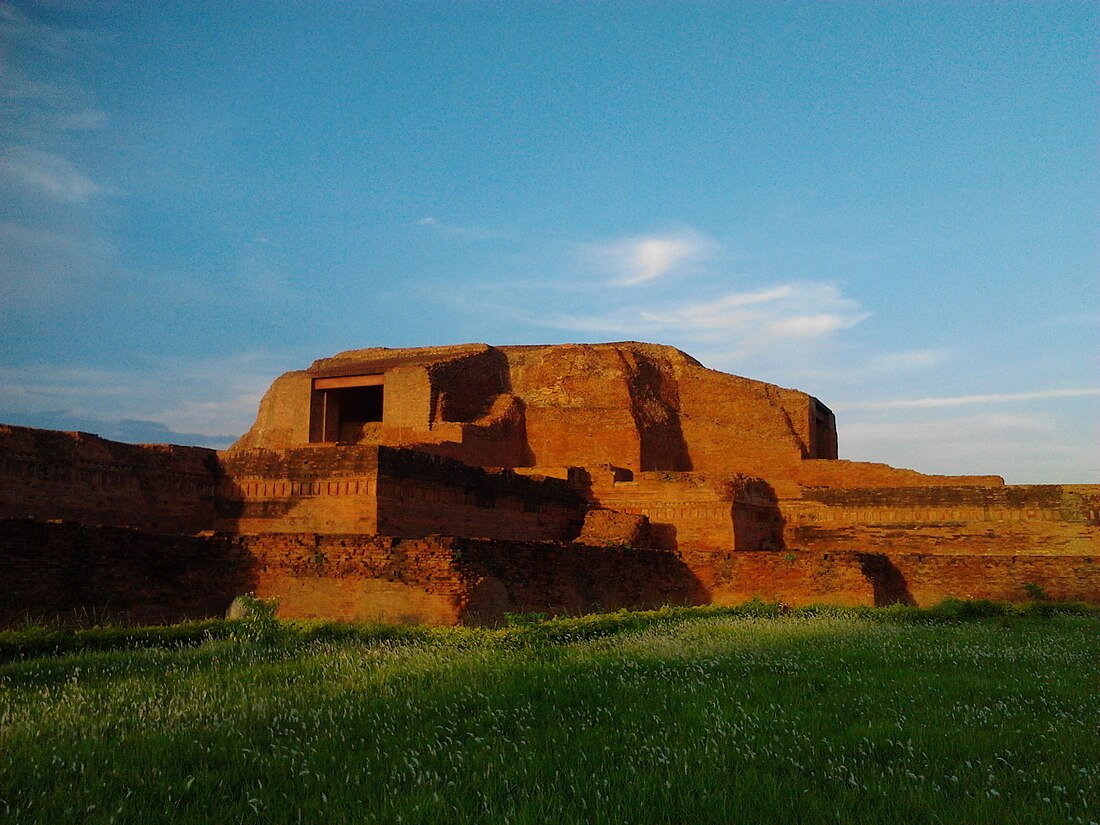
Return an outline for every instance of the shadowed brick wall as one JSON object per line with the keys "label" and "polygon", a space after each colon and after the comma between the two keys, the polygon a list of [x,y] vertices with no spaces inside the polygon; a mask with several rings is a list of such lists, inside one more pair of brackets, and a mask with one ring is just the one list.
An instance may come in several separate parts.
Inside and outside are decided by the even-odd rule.
{"label": "shadowed brick wall", "polygon": [[103,620],[139,623],[164,623],[223,615],[234,597],[255,589],[251,558],[233,541],[226,538],[156,534],[125,528],[83,526],[75,523],[47,523],[21,519],[0,519],[0,626],[16,625],[28,619],[68,618],[80,621]]}
{"label": "shadowed brick wall", "polygon": [[1088,556],[1025,555],[1009,557],[983,554],[948,555],[944,554],[837,552],[806,550],[794,552],[756,552],[731,554],[729,558],[716,561],[711,594],[715,603],[735,604],[754,597],[797,605],[814,603],[852,605],[882,605],[898,603],[929,606],[948,598],[1004,600],[1018,602],[1029,599],[1027,584],[1038,585],[1053,599],[1080,600],[1100,605],[1100,558]]}
{"label": "shadowed brick wall", "polygon": [[0,517],[77,520],[88,524],[136,527],[153,532],[189,533],[212,528],[214,521],[214,491],[219,472],[216,452],[204,448],[163,445],[134,445],[110,441],[88,433],[55,431],[0,425]]}
{"label": "shadowed brick wall", "polygon": [[497,623],[505,612],[581,613],[605,609],[705,603],[707,594],[684,565],[672,554],[643,550],[613,550],[566,543],[515,542],[437,537],[404,539],[381,536],[314,534],[163,536],[134,530],[8,519],[0,521],[0,626],[17,625],[28,619],[72,618],[158,623],[224,615],[234,596],[248,592],[280,600],[279,614],[285,618],[299,618],[451,624],[460,621]]}
{"label": "shadowed brick wall", "polygon": [[571,540],[579,534],[587,505],[583,497],[562,480],[529,478],[506,471],[491,472],[444,457],[398,448],[365,445],[290,449],[234,451],[222,454],[226,480],[222,485],[217,526],[221,531],[246,533],[285,532],[377,533],[408,537],[436,534],[527,540]]}
{"label": "shadowed brick wall", "polygon": [[445,458],[407,450],[379,448],[378,499],[378,531],[386,535],[415,537],[434,534],[537,541],[570,541],[579,535],[587,508],[586,499],[561,479],[527,477],[507,471],[490,472]]}
{"label": "shadowed brick wall", "polygon": [[580,613],[606,609],[655,607],[665,604],[705,604],[706,593],[683,563],[672,554],[642,550],[615,550],[565,543],[498,541],[441,537],[410,539],[359,536],[271,534],[240,539],[255,561],[256,592],[259,596],[280,598],[280,616],[299,618],[328,618],[365,621],[413,621],[437,624],[470,623],[498,623],[506,612]]}

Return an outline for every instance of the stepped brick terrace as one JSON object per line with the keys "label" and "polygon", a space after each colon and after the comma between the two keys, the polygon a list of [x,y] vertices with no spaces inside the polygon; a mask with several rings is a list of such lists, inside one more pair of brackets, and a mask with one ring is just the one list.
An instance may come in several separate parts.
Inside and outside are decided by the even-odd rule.
{"label": "stepped brick terrace", "polygon": [[999,476],[938,476],[838,458],[836,418],[821,401],[805,393],[719,372],[670,347],[630,342],[617,344],[495,347],[482,344],[398,350],[378,348],[345,352],[277,378],[263,399],[254,426],[227,451],[165,445],[127,445],[92,436],[0,425],[0,577],[0,624],[90,610],[131,621],[164,621],[220,614],[240,592],[278,598],[281,616],[444,623],[499,621],[505,612],[576,612],[604,608],[736,602],[756,596],[793,603],[926,604],[948,597],[1022,600],[1040,590],[1050,597],[1100,603],[1100,485],[1007,486]]}

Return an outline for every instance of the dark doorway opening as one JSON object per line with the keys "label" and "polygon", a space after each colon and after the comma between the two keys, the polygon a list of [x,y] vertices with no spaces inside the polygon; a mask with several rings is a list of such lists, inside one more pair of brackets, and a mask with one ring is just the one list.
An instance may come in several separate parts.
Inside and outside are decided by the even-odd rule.
{"label": "dark doorway opening", "polygon": [[367,386],[330,390],[326,391],[328,403],[335,413],[335,441],[355,444],[363,438],[365,425],[375,422],[381,422],[383,417],[383,386]]}
{"label": "dark doorway opening", "polygon": [[377,441],[379,423],[383,421],[384,401],[384,389],[382,376],[350,376],[314,380],[311,408],[310,441],[314,443],[330,443],[335,442],[352,444]]}

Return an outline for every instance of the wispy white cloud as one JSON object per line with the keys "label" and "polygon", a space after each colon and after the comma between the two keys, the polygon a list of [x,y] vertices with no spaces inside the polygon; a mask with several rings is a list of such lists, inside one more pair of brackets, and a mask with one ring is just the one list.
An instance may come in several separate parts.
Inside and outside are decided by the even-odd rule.
{"label": "wispy white cloud", "polygon": [[58,128],[67,131],[93,131],[105,128],[108,120],[106,113],[99,109],[91,108],[83,108],[74,111],[56,114],[54,119]]}
{"label": "wispy white cloud", "polygon": [[583,248],[583,255],[591,265],[611,273],[614,277],[613,283],[622,286],[638,285],[687,270],[703,261],[720,248],[716,242],[692,229],[684,229],[674,232],[626,237],[609,242],[589,245]]}
{"label": "wispy white cloud", "polygon": [[868,358],[863,371],[877,375],[891,374],[930,369],[941,365],[949,359],[949,351],[942,349],[922,349],[917,350],[883,353],[877,354]]}
{"label": "wispy white cloud", "polygon": [[883,421],[847,422],[841,427],[846,440],[884,444],[920,443],[937,444],[951,443],[956,447],[962,444],[972,444],[977,438],[983,445],[988,439],[1004,437],[1007,433],[1016,436],[1030,434],[1051,433],[1052,425],[1040,416],[1017,414],[994,414],[984,413],[946,419],[938,418],[930,419],[924,418]]}
{"label": "wispy white cloud", "polygon": [[506,237],[505,233],[474,226],[464,226],[441,221],[432,216],[426,216],[416,220],[416,225],[444,235],[472,240],[500,239]]}
{"label": "wispy white cloud", "polygon": [[684,304],[656,311],[642,308],[637,313],[643,321],[659,327],[684,327],[702,330],[729,329],[731,322],[744,322],[761,318],[765,314],[790,299],[796,299],[805,286],[798,284],[785,284],[753,290],[728,293],[705,303]]}
{"label": "wispy white cloud", "polygon": [[837,410],[887,410],[944,408],[978,404],[992,404],[1026,402],[1059,399],[1091,397],[1100,397],[1100,388],[1086,387],[994,394],[984,394],[878,401],[846,404],[837,406]]}
{"label": "wispy white cloud", "polygon": [[821,337],[853,326],[869,316],[865,313],[842,314],[838,313],[816,313],[814,314],[796,315],[777,319],[768,325],[767,331],[776,337],[805,338]]}
{"label": "wispy white cloud", "polygon": [[855,301],[844,296],[834,284],[809,281],[800,281],[749,290],[724,293],[709,301],[674,304],[656,309],[648,304],[630,304],[606,313],[554,316],[536,321],[547,326],[586,332],[701,343],[725,361],[739,354],[771,348],[781,341],[812,344],[857,324],[868,316]]}
{"label": "wispy white cloud", "polygon": [[18,186],[61,202],[75,204],[85,202],[104,192],[102,187],[80,171],[70,162],[60,155],[24,146],[8,146],[0,154],[0,175]]}

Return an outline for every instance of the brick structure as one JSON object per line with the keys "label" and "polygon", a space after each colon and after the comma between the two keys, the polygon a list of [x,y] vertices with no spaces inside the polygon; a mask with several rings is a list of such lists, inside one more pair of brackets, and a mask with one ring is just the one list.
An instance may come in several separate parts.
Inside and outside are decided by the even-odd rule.
{"label": "brick structure", "polygon": [[522,540],[566,541],[576,537],[585,517],[587,503],[583,496],[566,482],[555,478],[535,478],[504,470],[490,471],[435,454],[376,445],[350,445],[337,447],[316,446],[277,450],[261,449],[236,450],[223,454],[215,529],[226,533],[315,532],[359,533],[409,537],[439,534]]}
{"label": "brick structure", "polygon": [[529,542],[432,536],[415,540],[363,534],[278,533],[249,535],[203,534],[192,536],[155,535],[133,529],[3,518],[0,522],[0,579],[7,585],[0,593],[0,626],[59,616],[97,617],[138,622],[168,622],[224,614],[236,594],[253,591],[262,598],[278,598],[282,617],[445,624],[460,622],[496,623],[508,612],[582,613],[592,611],[705,603],[708,597],[689,569],[672,554],[638,549],[606,549],[562,542]]}
{"label": "brick structure", "polygon": [[[447,622],[497,619],[506,610],[573,610],[672,603],[726,602],[758,595],[790,601],[927,602],[950,595],[1023,599],[1029,582],[1059,596],[1097,600],[1094,561],[1100,557],[1100,485],[1007,487],[998,476],[931,476],[885,465],[838,460],[835,417],[820,401],[804,393],[707,369],[679,350],[650,344],[497,347],[478,344],[405,350],[371,349],[345,352],[278,378],[264,397],[254,426],[230,450],[111,443],[92,435],[0,426],[0,504],[6,568],[22,603],[66,610],[107,595],[137,619],[206,615],[229,596],[248,590],[280,598],[284,615]],[[80,523],[76,527],[40,525],[55,518]]]}
{"label": "brick structure", "polygon": [[110,441],[88,433],[51,431],[0,425],[0,516],[45,520],[63,518],[94,525],[128,526],[162,533],[189,533],[213,527],[214,492],[220,473],[217,453],[209,449],[168,445],[131,445]]}

